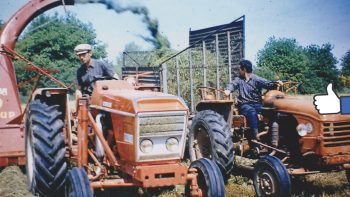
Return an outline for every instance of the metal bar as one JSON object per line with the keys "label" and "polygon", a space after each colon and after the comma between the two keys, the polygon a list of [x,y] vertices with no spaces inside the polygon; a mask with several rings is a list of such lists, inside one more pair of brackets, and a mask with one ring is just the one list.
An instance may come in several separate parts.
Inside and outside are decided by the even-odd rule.
{"label": "metal bar", "polygon": [[28,84],[31,82],[35,81],[36,80],[38,79],[36,78],[39,74],[36,75],[36,76],[30,79],[23,82],[17,84],[18,89],[19,88]]}
{"label": "metal bar", "polygon": [[96,166],[101,167],[99,168],[103,169],[103,167],[96,157],[95,156],[92,151],[88,149],[88,152],[91,158],[94,162]]}
{"label": "metal bar", "polygon": [[79,101],[78,121],[78,167],[83,167],[87,166],[88,162],[88,105],[88,98],[81,98]]}
{"label": "metal bar", "polygon": [[[220,89],[219,78],[220,77],[219,70],[219,54],[218,39],[218,34],[216,34],[216,38],[215,42],[216,46],[216,85],[217,89]],[[217,97],[216,99],[218,99]]]}
{"label": "metal bar", "polygon": [[190,78],[189,76],[190,80],[190,92],[191,108],[191,112],[194,112],[194,97],[193,82],[193,77],[192,62],[192,58],[191,49],[188,50],[189,59],[189,63],[190,73],[189,72]]}
{"label": "metal bar", "polygon": [[257,141],[258,140],[252,140],[252,142],[260,145],[271,149],[284,154],[288,155],[288,153],[284,151],[273,147],[262,143]]}
{"label": "metal bar", "polygon": [[231,32],[227,31],[227,36],[228,52],[228,59],[229,73],[228,71],[229,75],[229,81],[233,80],[232,79],[232,71],[231,56],[231,46],[230,37],[230,33]]}
{"label": "metal bar", "polygon": [[25,62],[29,65],[33,67],[40,73],[44,75],[61,86],[65,88],[67,88],[67,86],[63,83],[48,73],[25,58],[13,50],[12,50],[4,45],[2,45],[2,48],[6,50],[4,51],[8,51],[8,52],[13,54],[20,59]]}
{"label": "metal bar", "polygon": [[[205,87],[207,86],[206,71],[206,44],[204,39],[203,41],[203,48],[202,46],[203,54],[203,86]],[[203,93],[206,94],[206,92]],[[206,96],[205,94],[204,96]]]}
{"label": "metal bar", "polygon": [[[245,56],[245,39],[243,36],[243,43],[242,41],[243,45],[242,48],[244,48],[240,51],[242,51],[242,56],[241,56],[243,60]],[[245,34],[245,15],[242,16],[243,20],[243,29],[242,36],[246,35]]]}
{"label": "metal bar", "polygon": [[[92,125],[94,134],[96,135],[101,142],[104,149],[106,153],[106,155],[110,163],[115,166],[120,166],[115,157],[113,152],[110,148],[103,135],[103,133],[102,131],[100,132],[98,127],[90,112],[88,112],[88,116],[89,120]],[[88,154],[88,151],[85,153]]]}
{"label": "metal bar", "polygon": [[163,64],[162,67],[162,79],[163,89],[163,93],[168,93],[168,89],[167,80],[168,79],[167,74],[167,68],[166,64]]}
{"label": "metal bar", "polygon": [[100,188],[106,188],[119,187],[123,187],[130,186],[128,187],[137,186],[142,186],[142,184],[140,183],[134,183],[132,179],[128,180],[129,179],[116,179],[108,180],[110,179],[105,179],[101,181],[91,182],[90,184],[91,188],[95,189]]}
{"label": "metal bar", "polygon": [[180,81],[180,73],[179,68],[180,70],[179,65],[179,63],[178,56],[175,57],[176,63],[176,70],[177,86],[177,96],[181,96]]}

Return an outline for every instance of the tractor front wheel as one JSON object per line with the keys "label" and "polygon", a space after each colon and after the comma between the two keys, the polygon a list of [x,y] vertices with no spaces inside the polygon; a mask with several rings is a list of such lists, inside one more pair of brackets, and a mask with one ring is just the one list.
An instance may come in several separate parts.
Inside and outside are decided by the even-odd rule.
{"label": "tractor front wheel", "polygon": [[257,197],[258,196],[285,197],[291,196],[291,182],[290,177],[285,167],[281,161],[277,158],[273,156],[267,156],[263,157],[256,162],[254,169],[254,174],[253,181],[256,193]]}
{"label": "tractor front wheel", "polygon": [[67,197],[92,197],[92,191],[88,177],[84,169],[75,167],[73,169],[68,172],[67,177],[65,195]]}
{"label": "tractor front wheel", "polygon": [[[216,164],[216,163],[206,158],[202,158],[200,159],[195,161],[191,163],[190,168],[192,168],[196,169],[198,176],[197,174],[197,179],[198,189],[199,189],[202,196],[209,197],[224,197],[225,195],[225,191],[224,182],[220,170]],[[185,189],[186,196],[190,196],[190,185],[187,185]],[[189,184],[191,183],[190,181]]]}
{"label": "tractor front wheel", "polygon": [[65,147],[63,133],[63,128],[64,124],[61,119],[62,113],[58,111],[58,105],[49,106],[39,100],[35,100],[30,104],[26,119],[25,127],[26,135],[25,145],[26,149],[26,170],[29,190],[34,194],[39,194],[43,196],[58,196],[61,192],[64,186],[67,169],[67,164],[65,160]]}

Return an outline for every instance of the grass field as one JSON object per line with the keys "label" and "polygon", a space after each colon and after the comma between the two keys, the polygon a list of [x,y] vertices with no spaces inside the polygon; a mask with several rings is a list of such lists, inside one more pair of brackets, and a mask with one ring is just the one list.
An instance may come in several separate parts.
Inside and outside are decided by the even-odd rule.
{"label": "grass field", "polygon": [[[307,197],[311,196],[330,197],[341,197],[350,196],[350,187],[344,171],[342,172],[338,172],[309,175],[303,178],[293,179],[292,195],[296,197]],[[11,166],[4,169],[0,172],[0,197],[35,197],[27,191],[26,182],[26,178],[18,166]],[[252,197],[255,195],[254,191],[253,182],[251,179],[241,175],[235,175],[230,178],[225,188],[226,194],[229,197],[245,196]],[[137,192],[137,189],[124,189],[111,192],[111,196],[123,196],[127,197],[148,196],[177,197],[183,196],[184,188],[180,186],[164,191],[151,191],[142,195]]]}

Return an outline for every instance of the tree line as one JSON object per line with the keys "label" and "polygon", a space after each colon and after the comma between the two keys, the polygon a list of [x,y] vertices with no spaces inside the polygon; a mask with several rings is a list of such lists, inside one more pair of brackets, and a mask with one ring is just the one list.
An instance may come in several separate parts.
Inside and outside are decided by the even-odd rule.
{"label": "tree line", "polygon": [[302,82],[302,86],[300,88],[300,92],[306,94],[324,93],[328,83],[333,83],[334,87],[339,91],[346,89],[349,84],[345,81],[350,77],[350,50],[341,58],[340,68],[337,67],[338,60],[332,53],[333,46],[329,43],[324,44],[320,46],[314,44],[304,47],[298,44],[295,39],[285,38],[277,38],[273,37],[268,40],[263,49],[260,50],[257,55],[257,73],[269,79],[283,79]]}

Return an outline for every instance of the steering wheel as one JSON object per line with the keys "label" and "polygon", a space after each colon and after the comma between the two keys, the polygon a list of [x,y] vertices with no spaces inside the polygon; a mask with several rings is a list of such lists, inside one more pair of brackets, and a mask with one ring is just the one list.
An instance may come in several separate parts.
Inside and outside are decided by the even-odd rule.
{"label": "steering wheel", "polygon": [[283,84],[282,86],[278,86],[277,89],[277,90],[285,93],[286,94],[291,93],[289,92],[293,91],[293,94],[296,95],[297,93],[297,91],[299,87],[302,83],[298,82],[290,81],[286,80],[282,80]]}

